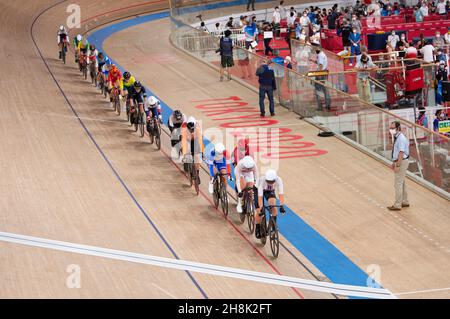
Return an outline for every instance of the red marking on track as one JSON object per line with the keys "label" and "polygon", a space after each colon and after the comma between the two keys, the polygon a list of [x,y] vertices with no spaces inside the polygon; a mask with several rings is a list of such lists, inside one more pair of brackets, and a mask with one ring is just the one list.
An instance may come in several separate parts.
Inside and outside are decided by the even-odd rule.
{"label": "red marking on track", "polygon": [[[308,149],[315,146],[315,143],[304,141],[297,141],[305,137],[298,134],[293,134],[292,130],[288,128],[271,128],[272,125],[276,125],[280,123],[278,120],[267,117],[262,118],[259,114],[259,110],[249,106],[249,103],[242,101],[237,95],[225,98],[191,101],[199,104],[194,107],[200,109],[206,116],[211,117],[213,121],[226,121],[218,126],[225,128],[233,128],[237,129],[242,128],[258,128],[265,127],[268,131],[254,131],[236,130],[232,133],[235,137],[244,136],[250,137],[251,143],[255,145],[256,152],[263,152],[262,158],[275,159],[298,158],[325,155],[327,151],[319,149]],[[269,144],[277,143],[275,153]],[[226,115],[232,115],[227,117]]]}
{"label": "red marking on track", "polygon": [[[268,259],[242,232],[238,229],[234,223],[233,223],[227,218],[217,209],[215,211],[228,222],[240,236],[242,238],[253,248],[256,252],[268,265],[273,271],[279,275],[283,275]],[[161,149],[161,152],[168,158],[170,163],[171,163],[177,168],[179,172],[187,178],[186,174],[183,171],[172,159],[168,154]],[[213,208],[214,205],[211,199],[204,192],[200,190],[200,194],[210,203]],[[304,295],[300,291],[293,287],[290,288],[302,299],[305,299]]]}
{"label": "red marking on track", "polygon": [[139,4],[132,5],[125,7],[120,8],[101,13],[81,21],[81,23],[88,22],[86,21],[92,20],[100,16],[108,14],[133,8],[150,4],[163,3],[168,1],[166,0],[160,0],[158,1],[151,1]]}

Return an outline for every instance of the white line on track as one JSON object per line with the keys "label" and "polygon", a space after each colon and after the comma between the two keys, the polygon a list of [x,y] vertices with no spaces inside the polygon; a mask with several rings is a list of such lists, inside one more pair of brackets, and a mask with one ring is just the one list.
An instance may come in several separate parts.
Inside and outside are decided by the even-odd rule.
{"label": "white line on track", "polygon": [[0,241],[56,250],[125,261],[156,266],[166,268],[196,272],[207,274],[253,281],[262,283],[279,285],[335,294],[349,296],[383,299],[392,299],[396,298],[388,289],[346,285],[296,278],[234,268],[188,261],[141,254],[73,243],[23,235],[4,232],[0,232]]}
{"label": "white line on track", "polygon": [[[403,295],[416,294],[423,293],[427,293],[443,291],[450,291],[450,288],[439,288],[438,289],[434,289],[424,290],[416,291],[406,292],[396,293],[394,294],[398,296]],[[449,297],[450,299],[450,294]]]}

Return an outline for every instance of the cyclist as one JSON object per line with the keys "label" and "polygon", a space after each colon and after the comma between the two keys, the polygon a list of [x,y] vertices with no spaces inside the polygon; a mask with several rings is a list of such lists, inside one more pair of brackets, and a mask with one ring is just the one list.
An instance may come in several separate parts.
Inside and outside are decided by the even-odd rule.
{"label": "cyclist", "polygon": [[[265,175],[261,177],[259,181],[258,192],[258,205],[256,209],[255,223],[256,221],[255,233],[256,239],[261,237],[260,229],[261,225],[260,226],[261,219],[259,215],[262,205],[265,198],[269,205],[276,205],[276,191],[277,189],[280,199],[280,211],[283,215],[286,212],[283,206],[284,202],[284,195],[283,182],[281,177],[277,176],[277,171],[270,169],[266,171]],[[274,207],[271,213],[275,218],[276,222],[277,209]]]}
{"label": "cyclist", "polygon": [[59,59],[62,59],[62,51],[63,49],[67,50],[67,48],[64,48],[64,45],[69,45],[68,39],[68,35],[67,31],[63,25],[62,24],[59,28],[57,36],[57,40],[59,49]]}
{"label": "cyclist", "polygon": [[109,70],[109,66],[107,66],[111,64],[111,62],[107,56],[102,52],[101,51],[98,55],[97,59],[98,71],[98,83],[100,83],[100,77],[103,77],[104,83],[106,83],[106,81],[108,74]]}
{"label": "cyclist", "polygon": [[130,116],[133,125],[135,119],[136,119],[138,114],[137,111],[136,107],[134,107],[134,104],[138,106],[141,113],[145,112],[144,111],[143,104],[144,104],[144,100],[146,96],[146,92],[145,89],[139,81],[135,81],[128,94],[129,94],[131,108],[130,111]]}
{"label": "cyclist", "polygon": [[111,89],[114,87],[118,87],[122,93],[123,87],[122,74],[115,64],[112,64],[110,69],[108,75],[107,81],[110,95],[110,106],[113,107],[113,98],[114,98],[112,94],[113,90]]}
{"label": "cyclist", "polygon": [[79,62],[78,55],[78,45],[82,40],[83,38],[81,34],[76,35],[73,40],[75,55],[75,63],[77,63]]}
{"label": "cyclist", "polygon": [[155,96],[151,96],[146,99],[145,100],[144,105],[144,109],[146,114],[147,124],[147,131],[150,132],[150,127],[149,125],[151,117],[158,119],[160,123],[162,122],[161,107],[159,100],[154,97]]}
{"label": "cyclist", "polygon": [[[206,157],[206,161],[209,167],[210,176],[210,180],[208,188],[210,194],[214,193],[213,192],[213,186],[214,178],[215,174],[219,173],[224,174],[228,174],[230,180],[232,179],[230,165],[231,161],[229,155],[226,150],[224,145],[221,143],[217,143],[214,148]],[[226,185],[226,175],[222,175],[221,177],[224,184]]]}
{"label": "cyclist", "polygon": [[242,200],[243,194],[242,190],[249,187],[253,189],[254,194],[255,208],[258,206],[256,198],[257,198],[255,185],[259,179],[257,166],[254,160],[251,156],[246,156],[241,159],[235,167],[234,170],[236,181],[236,186],[238,193],[238,200],[236,209],[238,213],[242,213]]}
{"label": "cyclist", "polygon": [[[197,171],[198,183],[200,186],[200,180],[199,171],[202,160],[204,149],[201,126],[197,122],[195,118],[191,116],[188,119],[185,124],[182,125],[181,130],[181,139],[183,160],[186,164],[187,160],[186,155],[191,154],[194,161],[195,168]],[[185,171],[187,167],[185,164]]]}
{"label": "cyclist", "polygon": [[78,49],[79,65],[80,71],[82,70],[82,66],[83,58],[84,60],[87,56],[89,47],[89,43],[88,39],[83,40],[85,41],[79,41],[78,44]]}
{"label": "cyclist", "polygon": [[186,124],[186,116],[179,110],[175,110],[169,118],[167,124],[168,127],[171,133],[172,158],[174,159],[178,159],[179,157],[180,148],[181,134],[181,127],[185,122]]}
{"label": "cyclist", "polygon": [[92,43],[89,47],[88,55],[89,53],[88,60],[88,64],[94,64],[96,69],[97,67],[98,69],[98,62],[97,60],[98,52],[93,44]]}
{"label": "cyclist", "polygon": [[123,75],[123,93],[124,98],[126,95],[127,101],[131,98],[130,97],[129,92],[130,92],[132,87],[136,81],[134,77],[135,76],[132,76],[130,72],[126,71],[125,71]]}

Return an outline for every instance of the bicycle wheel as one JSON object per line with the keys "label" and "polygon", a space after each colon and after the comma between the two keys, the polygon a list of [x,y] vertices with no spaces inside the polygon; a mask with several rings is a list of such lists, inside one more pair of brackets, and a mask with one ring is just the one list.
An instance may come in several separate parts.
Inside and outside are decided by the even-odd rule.
{"label": "bicycle wheel", "polygon": [[247,217],[248,227],[251,235],[254,231],[255,227],[255,224],[254,209],[250,196],[250,195],[247,191],[246,201],[246,205],[245,203],[246,208],[245,209]]}
{"label": "bicycle wheel", "polygon": [[246,212],[243,211],[242,213],[238,213],[238,214],[240,218],[241,223],[244,223],[245,222]]}
{"label": "bicycle wheel", "polygon": [[193,168],[192,170],[193,164],[191,163],[188,164],[188,169],[187,173],[189,178],[190,184],[191,188],[193,184],[193,171],[192,173]]}
{"label": "bicycle wheel", "polygon": [[[116,95],[116,108],[118,115],[119,117],[121,113],[121,108],[119,95]],[[118,94],[120,94],[119,92]]]}
{"label": "bicycle wheel", "polygon": [[62,59],[64,64],[66,64],[66,49],[63,45],[62,54]]}
{"label": "bicycle wheel", "polygon": [[130,105],[129,100],[127,100],[126,105],[127,123],[128,122],[130,122]]}
{"label": "bicycle wheel", "polygon": [[91,84],[94,84],[94,74],[92,68],[93,67],[90,67],[90,71],[89,74],[90,72]]}
{"label": "bicycle wheel", "polygon": [[139,123],[140,129],[140,136],[143,137],[144,137],[146,122],[144,116],[144,114],[142,113],[139,114],[140,119]]}
{"label": "bicycle wheel", "polygon": [[277,258],[278,257],[279,249],[279,241],[278,230],[273,218],[271,217],[269,221],[268,228],[269,237],[271,250],[273,255],[273,257]]}
{"label": "bicycle wheel", "polygon": [[[135,118],[134,127],[134,131],[137,132],[139,128],[139,116],[135,114],[134,113]],[[135,109],[133,113],[139,112]]]}
{"label": "bicycle wheel", "polygon": [[83,64],[83,75],[85,80],[87,80],[87,66],[84,62]]}
{"label": "bicycle wheel", "polygon": [[222,210],[225,216],[228,216],[228,196],[226,186],[227,185],[222,182],[221,183],[221,202]]}
{"label": "bicycle wheel", "polygon": [[193,163],[192,165],[192,169],[193,175],[192,173],[193,182],[195,189],[197,197],[199,195],[199,191],[198,176],[197,171]]}
{"label": "bicycle wheel", "polygon": [[261,222],[260,233],[261,237],[260,239],[261,243],[264,247],[265,243],[266,245],[267,227],[265,213],[265,209],[264,212],[262,216],[261,217]]}
{"label": "bicycle wheel", "polygon": [[153,121],[151,118],[150,122],[151,121],[148,125],[149,125],[148,134],[149,134],[150,144],[153,144],[154,142],[154,129],[152,125],[153,125],[155,124],[151,122]]}
{"label": "bicycle wheel", "polygon": [[214,207],[217,209],[219,205],[220,195],[218,188],[217,181],[218,180],[214,179],[213,184],[213,195]]}
{"label": "bicycle wheel", "polygon": [[108,93],[106,84],[103,82],[103,90],[104,98],[107,98],[107,93]]}
{"label": "bicycle wheel", "polygon": [[159,122],[157,122],[157,126],[155,132],[155,142],[158,150],[162,149],[161,148],[161,128]]}

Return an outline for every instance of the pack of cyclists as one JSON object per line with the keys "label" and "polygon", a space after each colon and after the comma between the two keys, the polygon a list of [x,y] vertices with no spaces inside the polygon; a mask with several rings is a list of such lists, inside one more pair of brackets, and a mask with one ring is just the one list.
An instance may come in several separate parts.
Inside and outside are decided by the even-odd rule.
{"label": "pack of cyclists", "polygon": [[[253,193],[255,212],[255,238],[261,238],[260,212],[265,200],[272,209],[272,215],[277,217],[276,200],[280,201],[280,213],[285,214],[284,203],[284,191],[282,179],[274,169],[269,169],[261,177],[254,157],[254,151],[251,147],[249,137],[240,138],[231,154],[222,143],[216,143],[206,155],[203,141],[202,128],[199,122],[192,116],[188,117],[180,110],[176,110],[168,117],[167,124],[171,134],[170,138],[173,154],[179,155],[185,164],[192,160],[197,171],[198,184],[200,184],[199,170],[204,159],[209,168],[210,180],[208,186],[209,193],[213,194],[213,180],[219,174],[226,186],[228,179],[233,182],[232,171],[235,178],[235,190],[237,197],[236,212],[243,214],[242,200],[243,192],[250,189]],[[153,96],[147,96],[145,88],[128,70],[122,74],[117,67],[103,52],[99,52],[85,39],[79,34],[73,40],[75,51],[75,60],[79,65],[81,72],[81,64],[84,59],[95,65],[98,83],[104,83],[107,87],[111,107],[114,98],[113,93],[117,92],[121,100],[127,101],[131,106],[130,113],[139,111],[146,114],[147,126],[152,117],[156,119],[162,123],[161,106],[159,100]],[[62,43],[67,42],[70,36],[62,25],[58,32],[58,45],[60,49],[59,53],[61,56]]]}

